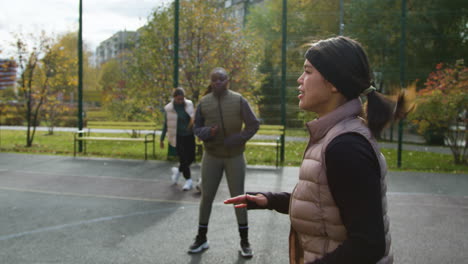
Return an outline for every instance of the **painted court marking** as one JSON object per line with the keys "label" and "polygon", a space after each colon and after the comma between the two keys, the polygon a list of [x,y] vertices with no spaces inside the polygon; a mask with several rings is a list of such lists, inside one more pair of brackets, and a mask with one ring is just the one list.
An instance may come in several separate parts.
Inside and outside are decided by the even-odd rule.
{"label": "painted court marking", "polygon": [[47,194],[55,195],[72,196],[78,197],[99,198],[112,199],[131,200],[135,201],[156,202],[169,203],[198,205],[200,203],[198,202],[174,200],[156,199],[145,198],[139,197],[113,196],[109,195],[85,194],[64,192],[47,191],[30,189],[13,188],[8,187],[0,187],[0,190],[13,191],[32,193]]}
{"label": "painted court marking", "polygon": [[102,222],[131,217],[144,215],[157,214],[162,212],[176,210],[185,208],[181,205],[180,207],[176,207],[153,210],[136,212],[130,214],[110,216],[87,220],[75,222],[67,224],[60,225],[41,228],[33,230],[8,235],[0,236],[0,241],[4,241],[6,240],[20,237],[34,234],[57,230],[66,228],[79,226],[82,225]]}

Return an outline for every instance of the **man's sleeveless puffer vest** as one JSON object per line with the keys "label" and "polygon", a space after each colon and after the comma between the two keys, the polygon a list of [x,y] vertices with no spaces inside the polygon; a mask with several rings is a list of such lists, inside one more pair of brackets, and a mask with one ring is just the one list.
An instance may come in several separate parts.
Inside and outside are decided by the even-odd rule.
{"label": "man's sleeveless puffer vest", "polygon": [[234,157],[243,153],[245,149],[245,145],[232,146],[228,148],[224,146],[224,140],[233,134],[241,133],[243,123],[241,111],[242,96],[238,93],[228,90],[227,90],[225,94],[219,97],[215,97],[213,93],[209,93],[200,100],[201,113],[204,118],[205,126],[218,126],[218,134],[213,138],[203,142],[205,151],[216,157],[223,158],[227,158]]}
{"label": "man's sleeveless puffer vest", "polygon": [[[175,109],[174,108],[174,104],[172,100],[171,102],[167,104],[164,108],[164,109],[166,113],[167,121],[166,119],[167,125],[167,133],[168,141],[171,146],[176,147],[177,141],[176,143],[177,133],[177,113]],[[194,106],[192,101],[187,99],[184,99],[185,103],[185,112],[190,116],[191,120],[192,123],[195,115]]]}
{"label": "man's sleeveless puffer vest", "polygon": [[325,161],[325,151],[329,143],[336,137],[342,134],[352,132],[361,134],[370,142],[378,158],[381,171],[381,179],[382,201],[386,246],[385,255],[377,264],[393,264],[393,257],[390,253],[391,240],[389,230],[389,221],[387,215],[386,187],[385,178],[387,169],[385,160],[378,148],[375,140],[362,119],[358,117],[362,110],[360,99],[353,99],[322,118],[312,121],[307,124],[310,134],[310,140],[305,151],[299,175],[299,180],[291,196],[289,216],[291,220],[290,247],[290,262],[295,264],[313,261],[336,249],[347,237],[346,229],[342,222],[339,210],[331,194],[328,184]]}

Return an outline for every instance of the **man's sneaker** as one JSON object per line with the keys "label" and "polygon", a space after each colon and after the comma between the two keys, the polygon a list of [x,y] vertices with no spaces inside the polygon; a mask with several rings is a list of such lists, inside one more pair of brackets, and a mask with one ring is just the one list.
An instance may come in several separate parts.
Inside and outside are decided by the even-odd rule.
{"label": "man's sneaker", "polygon": [[240,252],[242,256],[246,258],[250,258],[253,257],[253,252],[248,241],[242,241],[241,239],[240,248]]}
{"label": "man's sneaker", "polygon": [[180,173],[178,168],[176,167],[172,167],[172,177],[171,175],[172,182],[174,185],[177,184],[178,180],[180,176]]}
{"label": "man's sneaker", "polygon": [[204,250],[209,248],[209,244],[207,238],[205,237],[203,238],[197,235],[196,239],[195,237],[195,241],[190,247],[188,253],[194,254],[192,253],[198,253]]}
{"label": "man's sneaker", "polygon": [[188,190],[192,189],[192,179],[187,179],[183,187],[184,192],[185,191],[189,191]]}

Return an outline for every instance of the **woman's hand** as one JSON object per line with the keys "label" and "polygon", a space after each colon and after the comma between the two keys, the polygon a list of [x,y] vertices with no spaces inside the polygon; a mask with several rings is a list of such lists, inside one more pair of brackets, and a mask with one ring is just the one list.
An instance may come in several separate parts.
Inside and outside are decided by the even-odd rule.
{"label": "woman's hand", "polygon": [[163,149],[164,149],[164,142],[162,141],[160,141],[160,148]]}
{"label": "woman's hand", "polygon": [[210,130],[210,136],[213,137],[217,134],[218,130],[218,126],[216,125],[215,125],[211,127]]}
{"label": "woman's hand", "polygon": [[236,209],[237,208],[243,208],[247,207],[247,201],[249,201],[253,202],[259,206],[262,207],[266,207],[268,203],[267,199],[264,195],[260,194],[255,195],[243,194],[245,195],[240,195],[232,198],[226,199],[223,204],[234,204]]}

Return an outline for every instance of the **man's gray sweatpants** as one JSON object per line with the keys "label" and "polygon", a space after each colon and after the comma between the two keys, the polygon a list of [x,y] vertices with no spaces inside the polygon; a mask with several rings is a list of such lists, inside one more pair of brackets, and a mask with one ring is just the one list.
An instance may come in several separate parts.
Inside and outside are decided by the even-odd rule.
{"label": "man's gray sweatpants", "polygon": [[[231,197],[244,194],[244,185],[246,170],[246,165],[245,158],[243,153],[237,156],[230,158],[219,158],[211,155],[206,152],[204,152],[202,160],[201,171],[202,183],[202,197],[199,210],[199,223],[208,225],[212,207],[212,204],[224,172],[225,172],[229,190]],[[247,212],[246,208],[236,208],[235,211],[238,224],[244,225],[247,224]]]}

